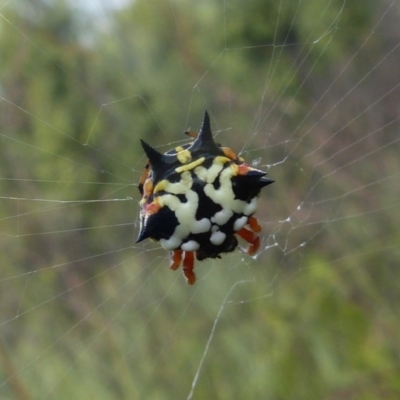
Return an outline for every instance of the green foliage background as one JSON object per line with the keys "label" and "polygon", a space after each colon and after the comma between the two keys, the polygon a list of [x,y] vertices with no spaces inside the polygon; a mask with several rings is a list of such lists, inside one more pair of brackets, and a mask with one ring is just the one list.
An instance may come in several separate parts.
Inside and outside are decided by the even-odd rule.
{"label": "green foliage background", "polygon": [[[84,9],[66,1],[11,1],[0,6],[0,329],[0,397],[6,399],[178,399],[191,397],[195,399],[398,399],[400,395],[399,195],[398,174],[399,134],[399,63],[398,2],[320,0],[182,1],[138,0],[120,7]],[[198,129],[204,109],[210,110],[217,140],[239,151],[250,161],[258,159],[276,183],[263,192],[259,214],[263,227],[263,252],[254,260],[237,253],[197,265],[198,284],[187,288],[179,274],[168,271],[166,254],[155,243],[133,245],[138,229],[136,184],[145,160],[138,144],[140,137],[166,151],[165,144],[182,143],[185,128]]]}

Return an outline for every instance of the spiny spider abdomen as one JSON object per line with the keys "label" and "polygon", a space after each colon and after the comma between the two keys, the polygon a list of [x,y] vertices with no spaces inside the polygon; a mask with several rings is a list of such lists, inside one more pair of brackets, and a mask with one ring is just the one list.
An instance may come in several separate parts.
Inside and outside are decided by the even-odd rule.
{"label": "spiny spider abdomen", "polygon": [[232,252],[238,246],[237,234],[250,244],[246,252],[252,256],[259,249],[260,241],[257,233],[262,229],[254,216],[260,192],[263,187],[273,183],[272,179],[265,178],[266,173],[248,165],[229,148],[222,147],[215,143],[212,135],[208,113],[205,113],[201,129],[198,135],[192,132],[185,132],[196,139],[191,143],[174,149],[162,154],[143,141],[141,143],[147,156],[148,160],[138,185],[142,198],[140,202],[140,232],[136,243],[149,238],[160,242],[163,248],[170,251],[171,262],[170,267],[175,270],[182,262],[184,274],[189,284],[194,284],[196,279],[194,271],[194,253],[199,261],[208,258],[220,258],[222,253]]}

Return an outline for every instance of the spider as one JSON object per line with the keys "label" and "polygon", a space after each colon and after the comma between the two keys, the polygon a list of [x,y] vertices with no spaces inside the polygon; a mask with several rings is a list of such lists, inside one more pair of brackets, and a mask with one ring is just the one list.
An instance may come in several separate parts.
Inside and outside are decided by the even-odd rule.
{"label": "spider", "polygon": [[136,243],[148,238],[159,242],[164,249],[170,251],[170,268],[176,271],[182,263],[184,276],[190,285],[195,284],[194,258],[200,261],[209,258],[221,258],[221,254],[234,251],[238,245],[236,234],[250,245],[245,251],[249,255],[255,254],[260,246],[260,240],[257,233],[261,231],[261,226],[253,215],[257,209],[258,199],[261,189],[275,181],[265,178],[266,173],[250,166],[230,149],[215,143],[212,135],[209,116],[206,110],[199,134],[189,131],[184,133],[194,138],[193,142],[172,149],[162,154],[142,140],[140,141],[148,159],[137,186],[142,197],[140,201],[140,230]]}

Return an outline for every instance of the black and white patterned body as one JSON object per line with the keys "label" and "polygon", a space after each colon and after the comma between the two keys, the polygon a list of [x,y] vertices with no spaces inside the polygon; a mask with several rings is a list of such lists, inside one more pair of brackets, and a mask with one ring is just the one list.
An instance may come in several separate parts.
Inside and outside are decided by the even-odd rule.
{"label": "black and white patterned body", "polygon": [[142,191],[143,196],[140,203],[141,211],[141,228],[137,242],[150,238],[159,242],[164,249],[172,251],[195,252],[197,259],[219,258],[221,254],[233,251],[237,246],[238,242],[235,234],[242,232],[246,225],[255,226],[253,215],[257,209],[260,190],[273,181],[264,177],[266,173],[251,167],[238,157],[228,148],[218,146],[213,140],[208,113],[205,114],[201,130],[192,144],[176,148],[164,154],[160,153],[142,141],[143,147],[149,159],[150,169]]}

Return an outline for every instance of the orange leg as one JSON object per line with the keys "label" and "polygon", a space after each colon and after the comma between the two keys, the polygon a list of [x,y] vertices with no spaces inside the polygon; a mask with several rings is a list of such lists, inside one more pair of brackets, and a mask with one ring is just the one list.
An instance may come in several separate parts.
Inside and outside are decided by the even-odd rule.
{"label": "orange leg", "polygon": [[150,164],[148,159],[140,177],[138,184],[138,188],[141,195],[143,196],[144,193],[143,186],[144,188],[144,184],[148,176],[149,172]]}
{"label": "orange leg", "polygon": [[260,246],[260,240],[258,236],[256,234],[245,228],[243,228],[236,232],[239,236],[240,236],[251,245],[249,247],[246,251],[250,256],[254,255],[257,251]]}
{"label": "orange leg", "polygon": [[170,269],[174,270],[178,269],[183,259],[183,272],[188,284],[192,285],[196,282],[196,277],[194,271],[194,252],[185,252],[181,250],[175,250],[170,252]]}
{"label": "orange leg", "polygon": [[221,147],[222,151],[223,151],[225,156],[233,160],[234,160],[238,159],[237,155],[233,152],[233,150],[227,147]]}
{"label": "orange leg", "polygon": [[255,217],[251,216],[249,218],[247,223],[254,232],[259,232],[261,231],[261,227],[258,222],[258,221]]}
{"label": "orange leg", "polygon": [[198,134],[195,132],[188,130],[190,131],[185,131],[184,133],[190,137],[191,137],[195,139],[198,137]]}
{"label": "orange leg", "polygon": [[189,285],[193,285],[196,281],[196,277],[194,271],[193,272],[194,266],[194,252],[190,251],[185,251],[184,254],[183,267],[183,271]]}
{"label": "orange leg", "polygon": [[170,252],[170,267],[173,271],[174,270],[178,269],[181,263],[182,259],[182,253],[184,253],[180,250],[175,250]]}

